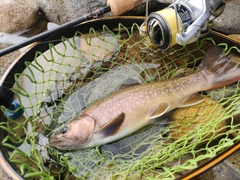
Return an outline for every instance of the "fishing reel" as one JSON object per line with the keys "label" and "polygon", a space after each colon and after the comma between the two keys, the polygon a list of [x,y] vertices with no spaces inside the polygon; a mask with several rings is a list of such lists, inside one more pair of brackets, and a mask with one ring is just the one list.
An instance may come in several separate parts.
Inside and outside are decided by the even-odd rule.
{"label": "fishing reel", "polygon": [[[185,45],[194,42],[203,34],[208,31],[207,25],[212,11],[216,10],[216,9],[223,0],[176,0],[166,8],[162,10],[154,12],[149,15],[145,24],[147,29],[148,35],[152,43],[160,49],[164,50],[176,44]],[[157,0],[163,3],[167,3],[172,0]]]}

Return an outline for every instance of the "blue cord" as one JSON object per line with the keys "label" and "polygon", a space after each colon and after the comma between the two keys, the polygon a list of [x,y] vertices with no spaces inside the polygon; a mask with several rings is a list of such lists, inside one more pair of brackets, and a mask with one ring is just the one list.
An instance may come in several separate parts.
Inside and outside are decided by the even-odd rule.
{"label": "blue cord", "polygon": [[13,101],[9,108],[7,108],[9,109],[5,111],[6,115],[10,117],[11,119],[15,120],[19,118],[23,115],[24,112],[23,109],[18,102],[14,101]]}

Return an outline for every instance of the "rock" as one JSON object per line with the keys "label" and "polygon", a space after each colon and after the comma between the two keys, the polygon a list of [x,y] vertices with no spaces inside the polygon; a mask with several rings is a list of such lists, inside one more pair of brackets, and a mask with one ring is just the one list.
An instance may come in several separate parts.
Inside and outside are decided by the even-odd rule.
{"label": "rock", "polygon": [[[229,122],[236,126],[235,130],[236,129],[240,127],[237,126],[240,124],[240,101],[240,100],[239,100],[235,102],[239,104],[234,110],[234,112],[235,116],[234,114],[234,120],[231,122]],[[236,131],[231,134],[235,137],[238,136],[239,130]],[[239,166],[240,168],[240,164],[239,162]]]}
{"label": "rock", "polygon": [[229,2],[228,4],[227,2],[225,8],[223,12],[220,16],[213,20],[212,28],[216,30],[225,34],[239,34],[240,32],[240,25],[239,27],[240,21],[240,12],[239,14],[240,8],[240,3],[235,3]]}
{"label": "rock", "polygon": [[225,0],[226,4],[228,2],[236,3],[240,4],[240,0]]}
{"label": "rock", "polygon": [[240,152],[239,150],[235,152],[227,159],[223,161],[234,171],[234,174],[237,175],[235,176],[239,178],[240,176]]}
{"label": "rock", "polygon": [[25,1],[19,0],[0,0],[0,22],[1,26],[0,27],[0,31],[8,33],[18,32],[31,27],[35,24],[39,16],[39,9],[37,5],[33,2],[30,0],[23,0]]}
{"label": "rock", "polygon": [[233,167],[229,166],[232,165],[232,164],[228,162],[226,160],[224,161],[223,162],[212,169],[214,173],[217,180],[227,180],[225,179],[234,180],[239,180],[239,170],[237,167]]}
{"label": "rock", "polygon": [[[224,116],[225,111],[221,105],[217,102],[206,96],[202,96],[204,97],[204,101],[198,104],[187,107],[179,108],[173,111],[173,112],[170,116],[171,123],[170,124],[170,130],[171,138],[175,140],[182,138],[182,136],[186,136],[185,139],[187,138],[190,142],[199,140],[198,141],[202,144],[208,142],[209,138],[212,142],[212,140],[220,137],[226,130],[225,125],[226,127],[226,121],[219,118]],[[205,131],[204,135],[200,133]]]}
{"label": "rock", "polygon": [[[59,25],[74,20],[83,16],[84,15],[104,7],[107,6],[107,0],[100,0],[96,1],[90,0],[81,1],[77,0],[61,0],[63,1],[55,0],[33,0],[40,8],[42,13],[46,16],[48,20]],[[128,13],[124,15],[143,15],[145,11],[145,5],[141,5],[140,7],[136,8],[135,7],[133,11],[130,11],[130,14]],[[162,4],[158,3],[154,0],[150,0],[149,3],[149,8],[155,8],[159,6],[162,6]],[[112,13],[108,13],[103,16],[110,16],[111,14]]]}
{"label": "rock", "polygon": [[40,15],[36,23],[33,27],[26,31],[26,29],[22,34],[21,32],[20,36],[27,37],[29,38],[34,36],[46,30],[48,30],[48,22],[46,18],[41,15]]}
{"label": "rock", "polygon": [[229,157],[223,161],[212,168],[208,170],[202,174],[194,178],[194,180],[207,180],[211,179],[216,180],[227,180],[225,179],[232,180],[239,180],[240,174],[240,166],[239,162],[240,158],[240,151],[238,150]]}
{"label": "rock", "polygon": [[54,23],[59,24],[63,24],[72,20],[79,18],[84,15],[106,6],[106,0],[100,0],[96,1],[88,0],[83,1],[73,0],[61,0],[63,1],[55,0],[33,0],[40,8],[42,13],[45,15],[48,20]]}
{"label": "rock", "polygon": [[225,101],[230,98],[236,93],[238,92],[238,86],[237,84],[234,84],[226,86],[211,90],[207,91],[204,92],[214,100],[217,101]]}

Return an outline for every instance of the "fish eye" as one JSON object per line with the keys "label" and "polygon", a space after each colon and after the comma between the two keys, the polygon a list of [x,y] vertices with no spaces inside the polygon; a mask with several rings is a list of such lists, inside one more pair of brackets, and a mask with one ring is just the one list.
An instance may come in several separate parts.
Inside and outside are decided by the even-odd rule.
{"label": "fish eye", "polygon": [[68,129],[68,128],[69,127],[65,126],[61,129],[60,133],[63,134],[67,133]]}

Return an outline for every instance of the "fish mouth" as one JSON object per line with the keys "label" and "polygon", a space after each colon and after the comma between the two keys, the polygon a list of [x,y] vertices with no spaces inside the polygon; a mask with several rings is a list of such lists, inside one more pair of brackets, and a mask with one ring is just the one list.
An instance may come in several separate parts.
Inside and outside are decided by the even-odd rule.
{"label": "fish mouth", "polygon": [[54,144],[63,142],[64,141],[54,138],[50,138],[49,140],[49,144],[52,145]]}
{"label": "fish mouth", "polygon": [[66,139],[59,139],[55,137],[53,137],[49,139],[49,145],[54,148],[56,148],[60,150],[67,151],[65,150],[69,151],[77,149],[76,148],[77,143],[75,142],[77,138],[74,138],[75,141],[69,141]]}
{"label": "fish mouth", "polygon": [[59,137],[53,136],[49,138],[49,145],[53,147],[58,147],[63,145],[68,144],[71,142],[74,142],[78,140],[78,138],[76,137],[70,137],[72,138],[66,137]]}
{"label": "fish mouth", "polygon": [[56,137],[50,137],[49,141],[49,145],[53,147],[55,147],[59,145],[60,144],[62,144],[63,140],[55,138]]}

